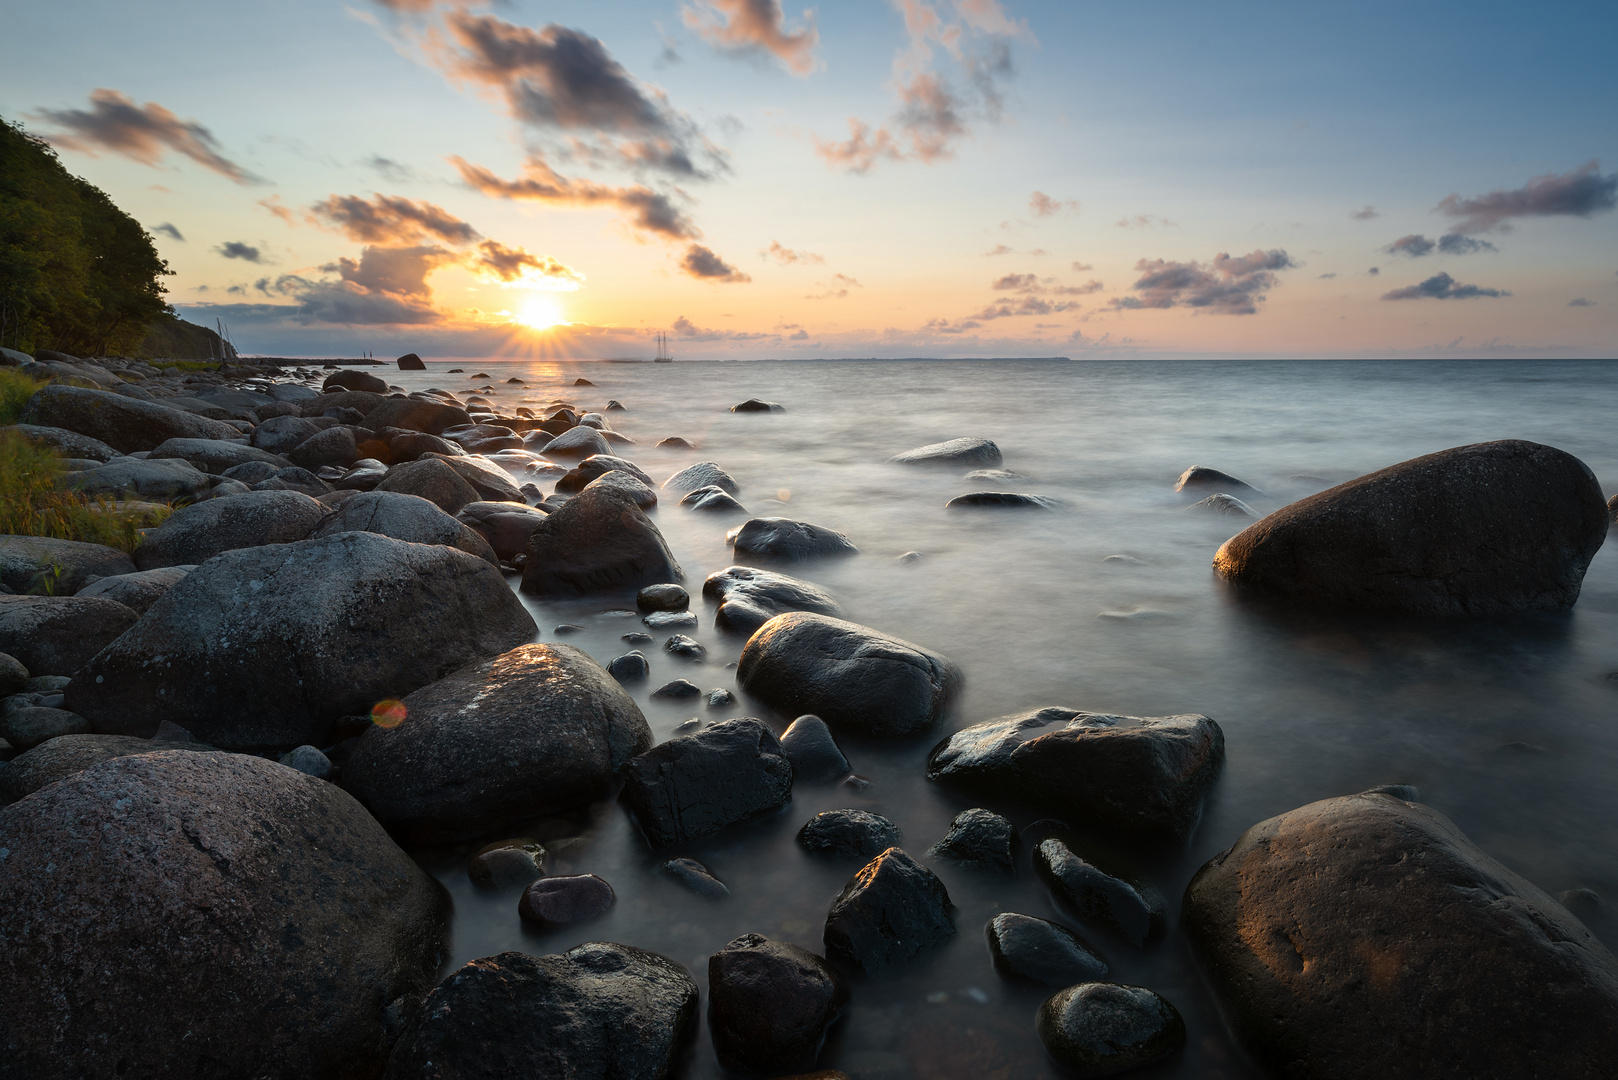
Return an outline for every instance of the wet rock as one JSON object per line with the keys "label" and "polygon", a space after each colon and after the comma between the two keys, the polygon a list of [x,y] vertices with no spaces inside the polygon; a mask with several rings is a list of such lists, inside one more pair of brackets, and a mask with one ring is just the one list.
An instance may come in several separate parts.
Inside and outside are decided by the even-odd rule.
{"label": "wet rock", "polygon": [[681,437],[668,437],[661,440],[655,444],[657,449],[669,449],[684,450],[695,449],[695,446],[687,440]]}
{"label": "wet rock", "polygon": [[797,835],[797,843],[806,850],[816,854],[839,857],[856,857],[867,861],[888,849],[896,847],[902,842],[902,833],[892,821],[882,816],[858,809],[839,809],[821,812],[808,820]]}
{"label": "wet rock", "polygon": [[630,695],[586,653],[570,645],[546,643],[522,646],[493,659],[476,662],[404,697],[405,720],[395,726],[367,728],[344,768],[343,783],[384,824],[413,836],[447,838],[472,835],[601,798],[633,757],[652,745],[651,730]]}
{"label": "wet rock", "polygon": [[994,967],[1003,977],[1052,986],[1065,986],[1100,978],[1108,972],[1108,966],[1082,938],[1067,928],[1049,921],[1017,913],[1002,913],[991,919],[985,928]]}
{"label": "wet rock", "polygon": [[399,370],[422,371],[426,370],[425,364],[417,354],[411,352],[398,357],[396,362]]}
{"label": "wet rock", "polygon": [[1180,475],[1175,486],[1174,491],[1199,496],[1220,492],[1251,496],[1264,494],[1245,482],[1218,470],[1201,466],[1193,466]]}
{"label": "wet rock", "polygon": [[738,494],[739,489],[735,480],[716,463],[709,461],[694,464],[672,475],[662,485],[663,489],[684,492],[694,491],[701,488],[713,486],[733,495]]}
{"label": "wet rock", "polygon": [[736,413],[759,412],[785,412],[784,407],[777,403],[753,398],[731,407],[729,411]]}
{"label": "wet rock", "polygon": [[792,767],[782,753],[778,738],[761,720],[744,718],[719,722],[691,735],[670,739],[630,761],[622,797],[636,817],[652,848],[683,843],[774,811],[790,800],[793,778]]}
{"label": "wet rock", "polygon": [[658,498],[654,490],[627,472],[623,471],[612,471],[599,476],[588,484],[585,490],[600,489],[610,489],[627,499],[643,510],[657,506]]}
{"label": "wet rock", "polygon": [[1609,523],[1618,523],[1618,495],[1614,495],[1607,503],[1607,508]]}
{"label": "wet rock", "polygon": [[1035,1027],[1050,1056],[1067,1070],[1080,1077],[1103,1077],[1153,1064],[1181,1050],[1186,1043],[1186,1029],[1180,1014],[1167,1000],[1147,988],[1089,981],[1060,990],[1040,1007]]}
{"label": "wet rock", "polygon": [[593,874],[539,878],[526,888],[519,903],[519,914],[522,919],[549,928],[601,917],[615,904],[615,892],[607,881]]}
{"label": "wet rock", "polygon": [[968,472],[963,478],[967,480],[1020,481],[1030,480],[1030,478],[1022,474],[1010,470],[1000,469],[981,469]]}
{"label": "wet rock", "polygon": [[560,636],[566,635],[570,635],[583,632],[585,628],[581,625],[564,623],[553,627],[553,634]]}
{"label": "wet rock", "polygon": [[177,459],[186,461],[201,471],[211,474],[220,474],[231,468],[250,462],[261,462],[281,468],[287,464],[286,459],[276,454],[238,443],[212,439],[174,438],[165,441],[150,452],[147,460]]}
{"label": "wet rock", "polygon": [[1061,508],[1059,502],[1045,497],[1023,493],[995,492],[974,492],[952,498],[946,504],[946,509],[976,507],[1048,510]]}
{"label": "wet rock", "polygon": [[457,519],[483,536],[501,561],[510,562],[517,556],[526,552],[529,538],[546,516],[545,512],[509,502],[489,502],[479,501],[467,505],[458,512]]}
{"label": "wet rock", "polygon": [[808,611],[826,615],[838,615],[839,610],[833,598],[818,586],[781,574],[749,567],[732,566],[708,576],[703,585],[703,596],[719,603],[715,616],[715,629],[749,636],[774,616],[792,611]]}
{"label": "wet rock", "polygon": [[1060,839],[1047,839],[1040,843],[1034,853],[1034,868],[1057,897],[1082,917],[1107,929],[1138,948],[1162,935],[1165,927],[1164,904],[1154,890],[1139,886],[1110,875],[1075,855]]}
{"label": "wet rock", "polygon": [[24,691],[30,678],[27,668],[14,657],[6,653],[0,653],[0,698],[4,698]]}
{"label": "wet rock", "polygon": [[962,812],[955,817],[946,836],[929,850],[928,855],[947,859],[975,869],[1015,874],[1016,830],[1008,819],[982,808],[973,808]]}
{"label": "wet rock", "polygon": [[720,899],[730,895],[730,890],[720,881],[701,863],[689,858],[674,858],[661,864],[660,869],[689,890],[708,899]]}
{"label": "wet rock", "polygon": [[639,587],[678,580],[684,576],[658,529],[637,506],[609,488],[591,488],[574,497],[538,525],[531,535],[522,582],[523,591],[542,595],[567,594]]}
{"label": "wet rock", "polygon": [[849,763],[823,720],[814,715],[803,715],[794,720],[781,737],[782,748],[794,768],[797,781],[832,782],[848,775],[850,771]]}
{"label": "wet rock", "polygon": [[386,428],[396,428],[437,436],[449,429],[471,423],[471,417],[466,410],[455,405],[416,398],[390,398],[379,403],[365,415],[363,426],[378,432]]}
{"label": "wet rock", "polygon": [[702,692],[700,687],[686,679],[678,679],[665,684],[654,691],[651,696],[655,698],[683,698],[699,696]]}
{"label": "wet rock", "polygon": [[331,724],[342,716],[367,714],[379,700],[399,697],[481,657],[497,655],[532,638],[537,628],[494,566],[448,547],[407,543],[370,533],[348,532],[325,538],[225,552],[191,572],[143,615],[137,631],[125,634],[86,666],[67,691],[67,707],[89,718],[99,732],[148,736],[162,719],[177,722],[205,741],[229,749],[285,749],[305,743],[327,745]]}
{"label": "wet rock", "polygon": [[374,491],[357,494],[345,501],[310,533],[310,538],[320,538],[351,531],[363,531],[414,543],[448,545],[498,566],[499,561],[494,551],[483,537],[424,498],[393,491]]}
{"label": "wet rock", "polygon": [[750,638],[742,653],[737,673],[740,686],[786,716],[814,713],[831,725],[878,735],[907,735],[924,731],[942,717],[963,683],[959,669],[942,655],[856,624],[809,612],[795,612],[773,617]]}
{"label": "wet rock", "polygon": [[128,555],[117,549],[98,544],[36,536],[0,535],[0,583],[16,593],[41,592],[48,586],[54,595],[72,595],[81,591],[91,579],[134,573],[135,567]]}
{"label": "wet rock", "polygon": [[696,616],[688,611],[662,611],[649,613],[642,620],[649,629],[656,630],[662,630],[683,627],[695,627],[699,624]]}
{"label": "wet rock", "polygon": [[12,760],[0,773],[0,805],[9,805],[50,784],[112,758],[169,750],[181,750],[201,752],[218,752],[215,748],[202,743],[158,741],[120,736],[81,733],[60,735],[43,742]]}
{"label": "wet rock", "polygon": [[108,462],[119,456],[121,452],[100,440],[62,428],[27,424],[18,424],[0,428],[0,431],[17,433],[33,445],[46,447],[55,450],[64,458]]}
{"label": "wet rock", "polygon": [[[42,388],[30,398],[19,419],[23,425],[64,429],[99,441],[124,454],[151,450],[171,438],[230,439],[241,433],[231,425],[152,402],[140,401],[106,391],[55,384]],[[74,456],[97,457],[96,453]]]}
{"label": "wet rock", "polygon": [[649,664],[644,654],[637,650],[615,657],[607,666],[607,670],[610,675],[621,683],[641,682],[649,676]]}
{"label": "wet rock", "polygon": [[557,481],[555,491],[562,493],[574,493],[580,491],[591,482],[613,471],[626,472],[649,487],[653,485],[652,479],[634,463],[619,457],[598,454],[587,458]]}
{"label": "wet rock", "polygon": [[251,491],[218,498],[180,508],[154,529],[148,530],[135,555],[135,563],[143,570],[200,564],[225,551],[301,541],[326,519],[331,510],[299,491]]}
{"label": "wet rock", "polygon": [[813,1069],[829,1028],[843,1013],[851,1000],[847,983],[824,959],[797,946],[748,933],[732,941],[710,957],[708,970],[710,993],[709,1027],[718,1061],[727,1071],[778,1076],[784,1071]]}
{"label": "wet rock", "polygon": [[66,480],[67,486],[91,497],[103,496],[115,498],[138,496],[146,500],[170,501],[203,499],[208,493],[213,483],[209,476],[185,462],[172,459],[142,460],[125,457],[95,468],[69,474]]}
{"label": "wet rock", "polygon": [[76,714],[59,708],[39,707],[25,707],[0,713],[0,737],[18,750],[26,751],[58,736],[86,734],[91,730],[88,721]]}
{"label": "wet rock", "polygon": [[1194,512],[1217,516],[1242,518],[1256,520],[1262,516],[1238,498],[1224,493],[1215,493],[1193,504],[1186,509]]}
{"label": "wet rock", "polygon": [[35,675],[74,675],[87,661],[133,626],[138,617],[135,612],[113,601],[97,598],[0,595],[0,651],[12,656]]}
{"label": "wet rock", "polygon": [[435,459],[440,460],[476,491],[479,500],[511,503],[523,506],[523,498],[519,487],[506,471],[489,458],[478,454],[450,455],[430,454],[419,460]]}
{"label": "wet rock", "polygon": [[396,492],[421,497],[433,503],[447,514],[455,514],[468,504],[480,501],[478,491],[451,468],[445,458],[434,456],[393,466],[373,490]]}
{"label": "wet rock", "polygon": [[638,644],[642,645],[651,643],[654,640],[651,635],[638,631],[633,631],[620,636],[620,640],[624,641],[631,644]]}
{"label": "wet rock", "polygon": [[963,465],[995,467],[1002,463],[1002,455],[997,445],[988,439],[966,437],[923,446],[889,458],[890,463],[959,466]]}
{"label": "wet rock", "polygon": [[683,587],[670,583],[660,583],[646,586],[639,591],[636,598],[637,607],[643,612],[682,611],[686,610],[689,604],[689,595]]}
{"label": "wet rock", "polygon": [[500,890],[523,887],[544,876],[547,852],[539,842],[530,838],[518,838],[495,842],[481,848],[469,859],[467,869],[469,878],[473,884],[483,889]]}
{"label": "wet rock", "polygon": [[681,505],[693,510],[709,512],[730,512],[747,513],[746,508],[732,496],[716,485],[711,485],[691,491],[681,499]]}
{"label": "wet rock", "polygon": [[1582,461],[1554,448],[1515,439],[1454,448],[1404,462],[1294,502],[1226,541],[1214,558],[1215,570],[1234,584],[1295,601],[1346,605],[1430,615],[1474,616],[1571,607],[1577,598],[1585,570],[1605,537],[1609,521],[1598,481]]}
{"label": "wet rock", "polygon": [[544,448],[547,456],[559,458],[586,458],[596,455],[612,456],[612,446],[599,431],[591,427],[577,426],[568,428],[561,432]]}
{"label": "wet rock", "polygon": [[1611,1047],[1618,1043],[1618,964],[1587,928],[1546,893],[1482,852],[1447,818],[1426,806],[1370,793],[1323,800],[1258,823],[1201,869],[1186,889],[1182,922],[1230,1026],[1258,1062],[1283,1074],[1305,1061],[1322,1080],[1355,1077],[1600,1077],[1611,1072]]}
{"label": "wet rock", "polygon": [[859,551],[844,534],[814,524],[776,517],[772,518],[753,518],[726,534],[727,543],[732,545],[737,556],[796,561],[816,557],[855,555]]}
{"label": "wet rock", "polygon": [[956,933],[949,914],[951,903],[942,881],[899,848],[890,848],[866,865],[849,882],[829,910],[823,938],[828,958],[870,973],[913,958],[949,940]]}
{"label": "wet rock", "polygon": [[269,761],[236,755],[171,750],[104,760],[0,810],[0,848],[8,852],[0,882],[0,998],[6,1002],[6,1070],[38,1080],[117,1076],[256,1076],[335,1078],[374,1074],[387,1053],[381,1005],[430,986],[441,956],[448,904],[442,890],[342,790]]}
{"label": "wet rock", "polygon": [[313,746],[305,744],[283,754],[278,759],[279,763],[320,780],[329,780],[333,778],[335,771],[332,763],[322,751]]}
{"label": "wet rock", "polygon": [[383,379],[367,372],[351,370],[341,370],[327,377],[322,384],[322,392],[330,391],[334,388],[353,391],[363,391],[383,395],[389,393],[387,384]]}
{"label": "wet rock", "polygon": [[668,638],[664,643],[664,651],[684,659],[700,662],[706,658],[706,648],[699,642],[685,635],[675,635]]}
{"label": "wet rock", "polygon": [[736,697],[726,688],[715,688],[708,692],[706,700],[707,708],[720,708],[734,703]]}

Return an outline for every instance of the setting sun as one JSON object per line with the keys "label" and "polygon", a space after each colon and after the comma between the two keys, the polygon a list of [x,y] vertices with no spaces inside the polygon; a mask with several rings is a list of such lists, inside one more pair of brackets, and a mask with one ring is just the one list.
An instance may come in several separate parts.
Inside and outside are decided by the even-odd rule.
{"label": "setting sun", "polygon": [[559,300],[554,295],[537,295],[525,301],[512,317],[512,321],[535,330],[542,330],[566,323],[565,313]]}

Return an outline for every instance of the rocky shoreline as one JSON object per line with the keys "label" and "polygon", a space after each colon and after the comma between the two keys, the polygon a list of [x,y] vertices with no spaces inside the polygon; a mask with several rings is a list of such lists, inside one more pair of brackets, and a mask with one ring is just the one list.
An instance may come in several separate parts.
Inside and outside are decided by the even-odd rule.
{"label": "rocky shoreline", "polygon": [[[862,784],[837,738],[909,741],[926,749],[925,773],[960,809],[946,836],[905,838],[889,819],[850,807],[804,820],[798,845],[855,871],[826,909],[822,956],[745,927],[707,962],[707,1030],[721,1065],[737,1075],[809,1075],[868,978],[923,959],[968,928],[934,867],[1005,877],[1010,904],[987,923],[984,970],[1053,991],[1024,1034],[1073,1075],[1101,1076],[1174,1058],[1188,1036],[1175,1002],[1151,988],[1106,981],[1106,951],[1164,948],[1170,906],[1244,1049],[1275,1076],[1605,1076],[1618,1034],[1618,963],[1563,904],[1496,863],[1406,789],[1340,796],[1259,823],[1199,873],[1181,902],[1084,844],[1094,830],[1144,850],[1183,849],[1221,777],[1226,736],[1210,716],[1125,717],[1060,706],[974,723],[953,713],[972,665],[848,620],[813,576],[816,563],[856,553],[858,540],[807,521],[746,516],[745,493],[719,462],[696,461],[660,481],[633,462],[637,442],[612,426],[624,403],[502,410],[490,379],[470,392],[402,392],[370,372],[236,368],[204,373],[8,353],[6,363],[53,382],[32,398],[13,434],[63,455],[75,490],[178,507],[129,554],[97,545],[30,537],[0,537],[0,910],[0,1076],[676,1076],[704,1004],[690,969],[628,943],[590,942],[554,956],[503,951],[442,974],[450,898],[406,853],[424,843],[477,842],[467,873],[535,928],[581,925],[622,902],[613,882],[588,871],[552,873],[554,841],[523,835],[536,821],[616,798],[670,879],[717,902],[731,889],[683,847],[791,810],[794,787]],[[1209,555],[1242,595],[1459,618],[1570,607],[1609,522],[1591,470],[1555,448],[1509,441],[1445,450],[1354,480],[1268,515]],[[741,703],[758,714],[699,724],[658,744],[634,697],[651,648],[701,671],[703,624],[745,642],[731,689],[675,680],[654,694]],[[606,664],[541,632],[514,591],[634,604],[644,627]],[[688,583],[655,515],[701,511],[739,564]],[[983,486],[1017,480],[988,440],[961,437],[897,455],[895,466],[957,470]],[[1194,468],[1179,481],[1188,506],[1241,518],[1258,491],[1215,469]],[[1037,494],[984,490],[954,501],[968,514],[1052,509]],[[1047,889],[1070,926],[1020,912]],[[1019,832],[1002,812],[1015,804],[1050,816]],[[784,406],[752,398],[733,410],[767,416]],[[1013,876],[1026,850],[1035,880]]]}

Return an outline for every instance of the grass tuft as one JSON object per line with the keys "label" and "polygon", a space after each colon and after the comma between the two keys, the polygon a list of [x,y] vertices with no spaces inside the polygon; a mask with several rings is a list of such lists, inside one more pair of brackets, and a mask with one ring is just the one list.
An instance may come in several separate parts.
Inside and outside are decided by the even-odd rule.
{"label": "grass tuft", "polygon": [[44,382],[34,379],[15,369],[0,367],[0,424],[11,424],[16,423],[28,401],[38,389],[44,386]]}
{"label": "grass tuft", "polygon": [[131,505],[103,496],[93,498],[58,487],[65,470],[61,457],[49,448],[34,445],[15,432],[0,432],[0,535],[38,536],[98,543],[132,553],[141,541],[140,530],[159,524],[173,511],[169,506]]}

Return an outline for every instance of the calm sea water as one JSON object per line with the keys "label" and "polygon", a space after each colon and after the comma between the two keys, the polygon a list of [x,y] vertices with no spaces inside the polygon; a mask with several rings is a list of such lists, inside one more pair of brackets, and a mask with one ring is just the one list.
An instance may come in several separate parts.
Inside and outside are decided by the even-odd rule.
{"label": "calm sea water", "polygon": [[[715,460],[736,477],[751,515],[785,515],[845,531],[861,555],[785,568],[832,591],[849,619],[944,652],[966,671],[967,693],[937,732],[908,742],[839,739],[868,789],[802,786],[779,815],[654,857],[615,803],[519,832],[583,839],[559,854],[556,872],[599,873],[616,887],[619,905],[607,918],[560,933],[534,933],[517,918],[517,893],[483,894],[467,882],[464,849],[416,852],[455,896],[453,965],[511,948],[543,955],[597,938],[642,946],[683,962],[706,991],[707,956],[741,933],[759,932],[819,951],[826,908],[858,865],[812,858],[795,846],[795,831],[816,811],[853,806],[888,816],[949,887],[959,933],[948,947],[879,978],[855,979],[854,1004],[821,1060],[862,1080],[1055,1077],[1034,1032],[1033,1015],[1047,992],[1003,982],[991,968],[983,926],[996,911],[1019,911],[1076,926],[1109,961],[1115,980],[1149,986],[1177,1004],[1189,1027],[1185,1054],[1141,1077],[1246,1077],[1255,1073],[1225,1032],[1177,929],[1179,898],[1194,870],[1255,822],[1311,801],[1389,783],[1409,783],[1491,854],[1550,892],[1586,886],[1618,901],[1618,680],[1618,544],[1599,552],[1572,613],[1481,622],[1431,622],[1256,607],[1233,598],[1209,570],[1213,552],[1241,525],[1187,511],[1172,485],[1186,467],[1203,464],[1237,475],[1268,494],[1250,500],[1261,513],[1359,474],[1445,447],[1507,437],[1549,443],[1584,459],[1612,492],[1618,483],[1618,442],[1610,434],[1618,365],[1595,362],[989,362],[533,363],[490,360],[432,363],[426,373],[387,373],[405,389],[492,387],[506,409],[563,399],[592,410],[619,399],[611,423],[640,444],[620,450],[660,481],[693,461]],[[1169,897],[1169,937],[1140,952],[1063,914],[1030,871],[1026,845],[1016,880],[976,874],[924,855],[970,800],[925,781],[922,764],[933,744],[958,727],[1047,704],[1138,715],[1205,712],[1224,727],[1229,761],[1186,851],[1140,851],[1088,836],[1079,851],[1138,872]],[[674,677],[732,690],[741,641],[720,635],[698,599],[707,663],[693,666],[647,646],[653,677],[635,695],[660,741],[686,719],[755,715],[786,724],[744,697],[725,709],[649,700],[649,691]],[[525,599],[548,641],[562,622],[587,628],[566,639],[604,662],[632,647],[618,640],[639,622],[603,611],[634,604],[630,594],[561,601]],[[941,472],[885,464],[893,453],[967,434],[994,439],[1022,481],[986,485]],[[691,513],[670,500],[653,512],[697,596],[704,576],[731,564],[723,533],[742,519]],[[952,495],[995,488],[1048,495],[1065,505],[1059,512],[944,511]],[[729,900],[706,902],[656,870],[673,853],[700,859],[731,887]],[[687,1076],[719,1076],[705,1027],[690,1050]],[[728,406],[756,395],[786,406],[782,414],[730,414]],[[652,444],[674,434],[698,444],[697,452],[656,451]],[[1040,815],[1028,808],[986,803],[1024,826]],[[1613,947],[1615,924],[1592,926]]]}

